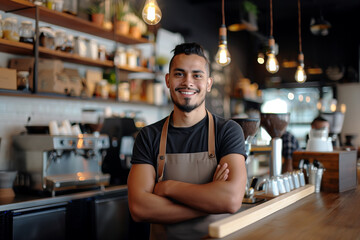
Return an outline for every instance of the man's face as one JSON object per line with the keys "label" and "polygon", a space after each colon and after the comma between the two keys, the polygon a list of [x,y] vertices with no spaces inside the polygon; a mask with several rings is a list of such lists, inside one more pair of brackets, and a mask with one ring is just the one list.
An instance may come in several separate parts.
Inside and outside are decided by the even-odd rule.
{"label": "man's face", "polygon": [[206,65],[206,61],[204,58],[194,54],[188,55],[184,54],[180,54],[175,56],[171,66],[170,73],[166,75],[166,84],[169,89],[172,100],[176,107],[185,112],[190,112],[195,109],[205,104],[205,100],[206,92],[210,92],[212,84],[212,79],[208,75]]}

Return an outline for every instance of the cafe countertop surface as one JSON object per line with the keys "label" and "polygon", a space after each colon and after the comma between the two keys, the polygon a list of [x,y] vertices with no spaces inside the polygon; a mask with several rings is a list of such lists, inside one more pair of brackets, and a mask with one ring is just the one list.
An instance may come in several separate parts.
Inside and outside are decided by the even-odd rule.
{"label": "cafe countertop surface", "polygon": [[127,185],[119,185],[117,186],[109,186],[102,190],[99,188],[91,190],[72,193],[59,195],[54,197],[44,194],[43,195],[39,194],[34,194],[16,193],[15,198],[0,198],[0,211],[4,211],[25,208],[41,206],[50,204],[54,204],[71,201],[72,200],[93,197],[108,195],[116,193],[123,192],[127,194]]}
{"label": "cafe countertop surface", "polygon": [[270,215],[221,239],[226,240],[240,240],[259,239],[263,240],[296,239],[328,239],[355,239],[360,240],[360,187],[359,182],[360,167],[359,164],[357,169],[358,181],[358,185],[355,189],[340,193],[326,192],[314,193],[298,201],[293,204]]}

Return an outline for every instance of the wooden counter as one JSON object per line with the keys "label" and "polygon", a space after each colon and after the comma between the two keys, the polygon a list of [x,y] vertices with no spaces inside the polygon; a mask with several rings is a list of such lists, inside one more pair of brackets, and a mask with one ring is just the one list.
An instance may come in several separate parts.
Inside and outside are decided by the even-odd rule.
{"label": "wooden counter", "polygon": [[340,193],[326,192],[314,193],[281,210],[278,211],[240,230],[221,239],[228,240],[241,240],[258,239],[262,240],[285,239],[327,239],[360,239],[360,186],[358,185],[355,189]]}

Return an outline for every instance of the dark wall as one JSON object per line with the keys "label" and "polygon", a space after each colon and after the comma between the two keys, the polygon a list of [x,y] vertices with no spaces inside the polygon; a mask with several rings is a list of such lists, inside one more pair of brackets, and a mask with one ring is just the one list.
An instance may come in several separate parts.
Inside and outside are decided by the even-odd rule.
{"label": "dark wall", "polygon": [[[312,2],[306,1],[302,9],[302,46],[305,57],[305,67],[320,67],[324,70],[322,75],[308,75],[308,82],[317,82],[323,85],[335,83],[326,76],[326,69],[330,66],[339,66],[344,72],[344,77],[338,82],[346,82],[359,81],[359,52],[360,40],[359,36],[360,21],[358,17],[359,7],[342,9],[342,2],[338,2],[340,7],[324,8],[322,12],[324,18],[333,25],[328,36],[315,36],[310,31],[310,18],[319,15],[319,8]],[[187,42],[192,41],[200,43],[210,53],[211,61],[217,52],[218,40],[218,30],[221,24],[221,1],[211,1],[189,0],[173,1],[157,0],[164,16],[158,26],[173,32],[178,32],[182,34]],[[253,1],[259,4],[259,10],[258,23],[259,31],[255,33],[246,31],[234,32],[228,32],[228,47],[232,57],[232,63],[226,68],[231,69],[231,77],[233,82],[242,77],[248,78],[253,82],[257,82],[261,88],[267,87],[266,83],[272,79],[279,80],[283,83],[295,83],[294,76],[296,68],[286,69],[281,66],[279,72],[273,75],[266,72],[265,65],[259,65],[256,60],[257,52],[261,48],[265,38],[269,36],[270,30],[268,1],[257,1]],[[281,65],[284,60],[297,60],[299,50],[298,41],[298,24],[297,1],[289,2],[286,8],[281,0],[273,0],[274,9],[273,13],[274,23],[273,28],[275,40],[279,46],[279,53],[277,57]],[[235,8],[236,1],[225,1],[226,24],[230,22]],[[143,5],[143,1],[137,0],[139,6]]]}

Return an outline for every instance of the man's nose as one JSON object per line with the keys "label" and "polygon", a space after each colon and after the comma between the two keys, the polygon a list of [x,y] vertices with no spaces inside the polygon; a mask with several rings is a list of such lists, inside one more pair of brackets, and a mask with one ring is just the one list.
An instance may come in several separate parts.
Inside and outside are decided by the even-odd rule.
{"label": "man's nose", "polygon": [[193,78],[191,74],[186,74],[183,81],[183,84],[187,86],[192,86],[193,84]]}

